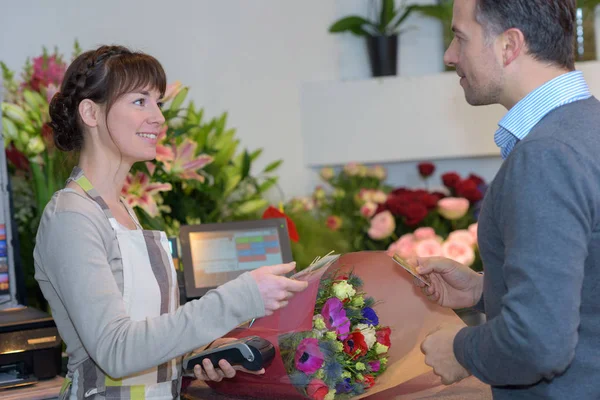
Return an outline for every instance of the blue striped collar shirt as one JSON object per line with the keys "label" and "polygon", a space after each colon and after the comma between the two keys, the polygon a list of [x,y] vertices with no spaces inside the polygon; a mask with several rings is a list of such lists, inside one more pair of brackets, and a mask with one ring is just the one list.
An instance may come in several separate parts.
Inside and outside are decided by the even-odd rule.
{"label": "blue striped collar shirt", "polygon": [[495,132],[494,139],[495,143],[501,150],[502,159],[506,159],[517,143],[526,137],[531,130],[544,116],[557,107],[576,101],[592,97],[590,91],[581,71],[572,71],[559,76],[542,85],[527,95],[514,106],[509,111],[498,124],[500,128]]}

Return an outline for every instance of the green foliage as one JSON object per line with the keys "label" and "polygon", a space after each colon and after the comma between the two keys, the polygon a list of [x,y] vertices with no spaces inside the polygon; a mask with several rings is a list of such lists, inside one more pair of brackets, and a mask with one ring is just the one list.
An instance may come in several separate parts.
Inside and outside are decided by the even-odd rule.
{"label": "green foliage", "polygon": [[315,258],[333,251],[334,253],[341,254],[351,251],[350,245],[347,237],[342,232],[330,230],[326,225],[324,221],[318,219],[310,213],[295,211],[286,211],[286,213],[294,222],[296,226],[300,240],[296,243],[292,242],[291,248],[292,248],[293,257],[297,264],[296,270],[299,271],[309,266]]}
{"label": "green foliage", "polygon": [[388,36],[400,33],[400,27],[406,19],[410,16],[412,12],[418,9],[418,5],[406,5],[404,0],[397,8],[394,0],[381,0],[378,9],[378,20],[369,20],[360,16],[354,15],[342,18],[331,25],[329,29],[329,33],[334,33],[349,32],[358,36]]}

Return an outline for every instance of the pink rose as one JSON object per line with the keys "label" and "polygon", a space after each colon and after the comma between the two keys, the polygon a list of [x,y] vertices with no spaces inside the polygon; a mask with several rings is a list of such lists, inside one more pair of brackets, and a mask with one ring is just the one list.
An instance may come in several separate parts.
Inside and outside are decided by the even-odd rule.
{"label": "pink rose", "polygon": [[415,247],[416,243],[415,238],[413,234],[406,234],[401,236],[398,240],[390,245],[386,253],[391,256],[397,254],[403,258],[410,258],[414,257],[415,253]]}
{"label": "pink rose", "polygon": [[386,202],[387,198],[387,196],[384,192],[380,190],[375,190],[377,191],[371,191],[370,195],[370,199],[374,202],[380,204],[382,204]]}
{"label": "pink rose", "polygon": [[472,233],[467,230],[461,229],[463,230],[457,230],[450,233],[447,240],[450,241],[461,241],[470,246],[474,246],[475,244],[475,240],[472,234]]}
{"label": "pink rose", "polygon": [[466,266],[471,266],[475,259],[475,254],[473,248],[462,241],[448,240],[442,244],[442,255],[446,257],[461,263]]}
{"label": "pink rose", "polygon": [[346,164],[343,169],[347,176],[354,176],[358,175],[361,165],[355,162],[351,162],[351,163]]}
{"label": "pink rose", "polygon": [[378,205],[372,202],[368,202],[361,206],[360,211],[361,215],[366,218],[370,218],[374,215],[376,210],[377,210]]}
{"label": "pink rose", "polygon": [[470,203],[466,198],[446,197],[438,201],[438,212],[445,218],[451,220],[456,220],[462,218],[467,212],[469,208]]}
{"label": "pink rose", "polygon": [[471,224],[468,228],[468,230],[471,234],[473,236],[474,242],[477,246],[478,236],[477,238],[478,232],[478,223],[473,223],[475,224]]}
{"label": "pink rose", "polygon": [[419,228],[414,231],[414,235],[417,240],[422,240],[426,239],[435,238],[436,234],[433,228],[429,227],[422,227],[420,228]]}
{"label": "pink rose", "polygon": [[332,179],[334,177],[335,173],[332,167],[325,167],[320,170],[320,176],[324,181],[328,181]]}
{"label": "pink rose", "polygon": [[372,195],[373,191],[369,189],[367,189],[361,188],[357,195],[357,201],[360,205],[361,204],[372,201]]}
{"label": "pink rose", "polygon": [[342,225],[342,219],[338,216],[332,215],[326,218],[326,226],[330,229],[334,231],[336,231],[340,229]]}
{"label": "pink rose", "polygon": [[388,211],[384,211],[375,215],[371,221],[371,225],[368,231],[369,237],[375,240],[382,240],[388,238],[394,231],[396,227],[395,220],[392,214]]}
{"label": "pink rose", "polygon": [[386,170],[383,166],[379,165],[377,165],[373,167],[368,171],[368,175],[377,179],[381,181],[385,179],[387,174]]}
{"label": "pink rose", "polygon": [[427,239],[417,242],[415,248],[415,252],[417,257],[425,257],[442,256],[442,246],[436,238],[430,238],[432,239]]}

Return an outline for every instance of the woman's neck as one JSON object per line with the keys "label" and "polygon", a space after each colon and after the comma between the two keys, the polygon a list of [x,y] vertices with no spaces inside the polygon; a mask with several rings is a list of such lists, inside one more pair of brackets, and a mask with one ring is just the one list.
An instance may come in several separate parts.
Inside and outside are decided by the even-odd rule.
{"label": "woman's neck", "polygon": [[121,191],[132,164],[124,160],[112,160],[104,154],[98,153],[90,153],[82,151],[79,160],[79,166],[84,172],[87,177],[104,200],[110,203],[118,203],[120,198]]}

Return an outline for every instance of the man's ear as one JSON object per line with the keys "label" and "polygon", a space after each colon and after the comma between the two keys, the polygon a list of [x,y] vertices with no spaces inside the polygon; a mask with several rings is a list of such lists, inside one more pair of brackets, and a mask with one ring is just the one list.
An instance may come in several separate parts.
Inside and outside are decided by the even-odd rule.
{"label": "man's ear", "polygon": [[96,103],[89,99],[85,99],[80,102],[78,109],[81,119],[84,124],[89,127],[97,127],[99,123],[99,119],[101,114],[99,106]]}
{"label": "man's ear", "polygon": [[504,67],[509,65],[522,54],[524,54],[526,45],[524,36],[521,30],[514,28],[510,28],[503,33],[501,37],[502,55],[503,63]]}

